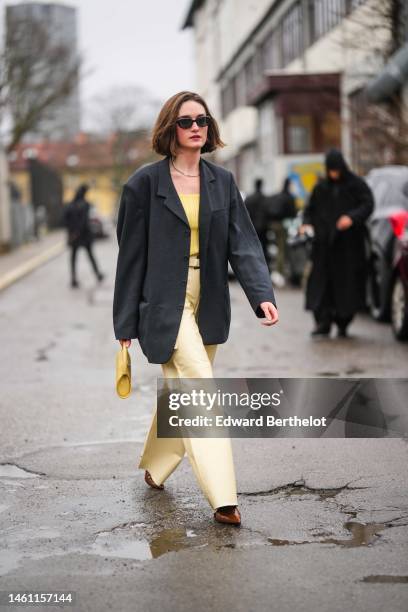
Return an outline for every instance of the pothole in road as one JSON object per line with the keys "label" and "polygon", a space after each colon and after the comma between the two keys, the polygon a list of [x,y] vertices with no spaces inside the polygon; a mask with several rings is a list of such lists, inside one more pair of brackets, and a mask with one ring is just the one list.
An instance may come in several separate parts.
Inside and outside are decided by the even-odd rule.
{"label": "pothole in road", "polygon": [[[333,544],[348,548],[351,548],[363,546],[368,546],[374,543],[379,538],[378,533],[387,527],[387,525],[383,523],[374,523],[364,524],[352,521],[347,521],[343,526],[349,531],[352,537],[348,539],[335,538],[331,537],[322,539],[317,539],[314,541],[296,541],[284,540],[273,538],[268,538],[268,542],[275,546],[295,545],[315,543],[324,544],[326,543]],[[315,535],[324,535],[323,533]]]}
{"label": "pothole in road", "polygon": [[373,583],[376,584],[395,584],[408,583],[408,576],[392,575],[369,575],[360,580],[359,582]]}
{"label": "pothole in road", "polygon": [[339,487],[329,488],[313,488],[306,485],[304,479],[300,479],[300,480],[287,484],[276,487],[272,489],[250,492],[244,492],[240,494],[247,497],[268,496],[282,493],[285,497],[300,496],[304,495],[306,496],[317,495],[322,501],[326,499],[333,498],[342,491],[347,490],[354,490],[360,487],[355,487],[351,488],[348,483]]}

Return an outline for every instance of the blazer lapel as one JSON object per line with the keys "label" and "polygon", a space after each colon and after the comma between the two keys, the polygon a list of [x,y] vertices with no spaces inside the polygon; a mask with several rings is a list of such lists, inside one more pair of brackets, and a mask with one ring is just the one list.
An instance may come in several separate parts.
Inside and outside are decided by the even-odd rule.
{"label": "blazer lapel", "polygon": [[178,217],[188,226],[189,226],[188,220],[185,213],[184,208],[181,202],[170,175],[169,162],[168,158],[164,158],[160,163],[159,168],[159,178],[157,194],[165,198],[164,203],[165,206]]}
{"label": "blazer lapel", "polygon": [[[200,170],[200,192],[199,215],[199,240],[201,268],[200,275],[203,278],[206,261],[206,255],[208,244],[211,215],[215,206],[213,194],[213,183],[217,178],[210,167],[204,159],[200,158],[199,168]],[[164,158],[159,165],[159,175],[157,195],[164,197],[164,205],[184,223],[189,226],[188,220],[185,213],[184,208],[176,190],[170,174],[169,162],[169,158]]]}
{"label": "blazer lapel", "polygon": [[213,193],[214,183],[216,178],[209,165],[201,157],[200,162],[200,197],[199,220],[199,237],[200,259],[200,276],[201,288],[203,285],[203,281],[205,277],[205,273],[207,258],[206,256],[210,229],[211,217],[215,204]]}

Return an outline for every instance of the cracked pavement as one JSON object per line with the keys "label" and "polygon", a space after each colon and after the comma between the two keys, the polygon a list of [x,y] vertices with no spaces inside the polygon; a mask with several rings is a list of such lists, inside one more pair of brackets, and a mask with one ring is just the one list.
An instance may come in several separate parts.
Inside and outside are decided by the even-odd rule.
{"label": "cracked pavement", "polygon": [[[160,607],[179,612],[228,606],[237,611],[292,610],[341,612],[345,609],[396,612],[408,609],[408,445],[405,439],[302,439],[296,438],[232,439],[242,520],[241,528],[217,524],[196,483],[187,457],[165,484],[164,492],[148,488],[136,466],[154,405],[156,376],[161,376],[161,367],[147,363],[135,342],[131,349],[135,391],[128,400],[120,400],[114,393],[114,360],[116,349],[111,326],[111,304],[116,250],[113,241],[96,244],[96,252],[109,276],[105,284],[96,288],[84,256],[79,263],[84,288],[72,293],[68,287],[67,252],[47,264],[2,293],[0,302],[2,391],[0,401],[0,590],[75,591],[77,603],[67,608],[81,611],[155,611]],[[307,336],[313,322],[303,310],[303,294],[290,289],[276,291],[281,320],[276,329],[262,327],[255,318],[240,287],[232,283],[232,330],[228,343],[219,347],[215,361],[215,375],[239,377],[314,376],[329,375],[407,377],[408,345],[394,343],[388,326],[378,324],[360,315],[351,329],[352,339],[313,343]]]}

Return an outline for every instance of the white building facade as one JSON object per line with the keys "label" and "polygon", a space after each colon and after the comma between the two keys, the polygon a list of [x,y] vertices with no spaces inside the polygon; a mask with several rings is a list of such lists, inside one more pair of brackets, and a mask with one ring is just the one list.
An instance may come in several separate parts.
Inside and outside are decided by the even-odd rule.
{"label": "white building facade", "polygon": [[[243,192],[251,192],[254,178],[263,178],[266,192],[278,191],[285,177],[291,176],[298,198],[303,201],[323,170],[324,152],[332,146],[341,147],[347,159],[352,160],[351,103],[353,92],[359,91],[383,66],[381,53],[376,52],[369,40],[371,21],[376,18],[371,6],[378,0],[192,0],[183,27],[194,28],[197,78],[196,89],[206,100],[220,124],[221,136],[228,146],[215,152],[215,159],[233,171]],[[376,29],[377,45],[387,45],[389,34],[385,29]]]}

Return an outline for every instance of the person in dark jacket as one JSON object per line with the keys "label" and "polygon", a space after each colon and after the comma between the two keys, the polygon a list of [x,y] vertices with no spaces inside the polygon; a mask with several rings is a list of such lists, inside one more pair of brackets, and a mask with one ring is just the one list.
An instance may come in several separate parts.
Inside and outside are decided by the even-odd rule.
{"label": "person in dark jacket", "polygon": [[[271,196],[268,208],[268,224],[274,232],[276,237],[276,245],[278,250],[277,254],[275,277],[272,278],[277,282],[280,276],[280,283],[284,285],[285,267],[285,256],[287,232],[283,222],[286,219],[295,217],[297,213],[295,199],[290,190],[291,185],[291,181],[288,176],[284,181],[281,191]],[[277,271],[279,276],[276,276]]]}
{"label": "person in dark jacket", "polygon": [[70,259],[71,267],[71,287],[75,288],[79,287],[76,272],[76,262],[77,252],[80,247],[85,248],[93,269],[98,281],[102,281],[105,276],[99,269],[92,250],[93,237],[89,219],[90,205],[86,198],[86,194],[89,189],[88,184],[82,184],[77,190],[73,199],[65,208],[63,217],[65,225],[67,229],[67,242],[71,249]]}
{"label": "person in dark jacket", "polygon": [[366,234],[365,221],[373,211],[374,203],[372,192],[366,182],[351,171],[339,150],[333,149],[326,154],[326,178],[320,181],[314,188],[303,215],[303,224],[300,229],[301,234],[312,225],[314,232],[314,237],[311,256],[312,268],[307,282],[305,308],[313,311],[316,324],[312,336],[329,336],[333,321],[338,327],[338,335],[343,337],[347,336],[347,328],[357,311],[365,307],[365,296],[367,265],[365,246],[365,238]]}
{"label": "person in dark jacket", "polygon": [[260,177],[254,180],[254,192],[246,197],[245,203],[254,227],[257,233],[263,249],[266,261],[268,262],[267,239],[267,221],[266,198],[262,190],[263,186],[263,181]]}
{"label": "person in dark jacket", "polygon": [[[152,149],[163,158],[137,169],[124,184],[120,199],[117,225],[118,253],[113,304],[113,322],[115,338],[123,345],[130,346],[132,339],[137,339],[149,363],[161,364],[167,384],[176,379],[213,378],[213,365],[217,346],[227,341],[231,319],[231,307],[228,280],[228,262],[246,294],[254,315],[260,320],[260,324],[268,327],[278,322],[278,312],[271,280],[260,242],[232,173],[201,156],[225,145],[220,137],[218,125],[205,100],[196,92],[182,91],[170,96],[160,111],[152,131]],[[241,519],[239,511],[231,439],[215,436],[202,439],[188,436],[171,438],[159,436],[160,405],[157,401],[137,467],[145,470],[145,483],[155,489],[164,489],[164,483],[187,454],[201,489],[214,511],[214,518],[217,522],[240,525]]]}

